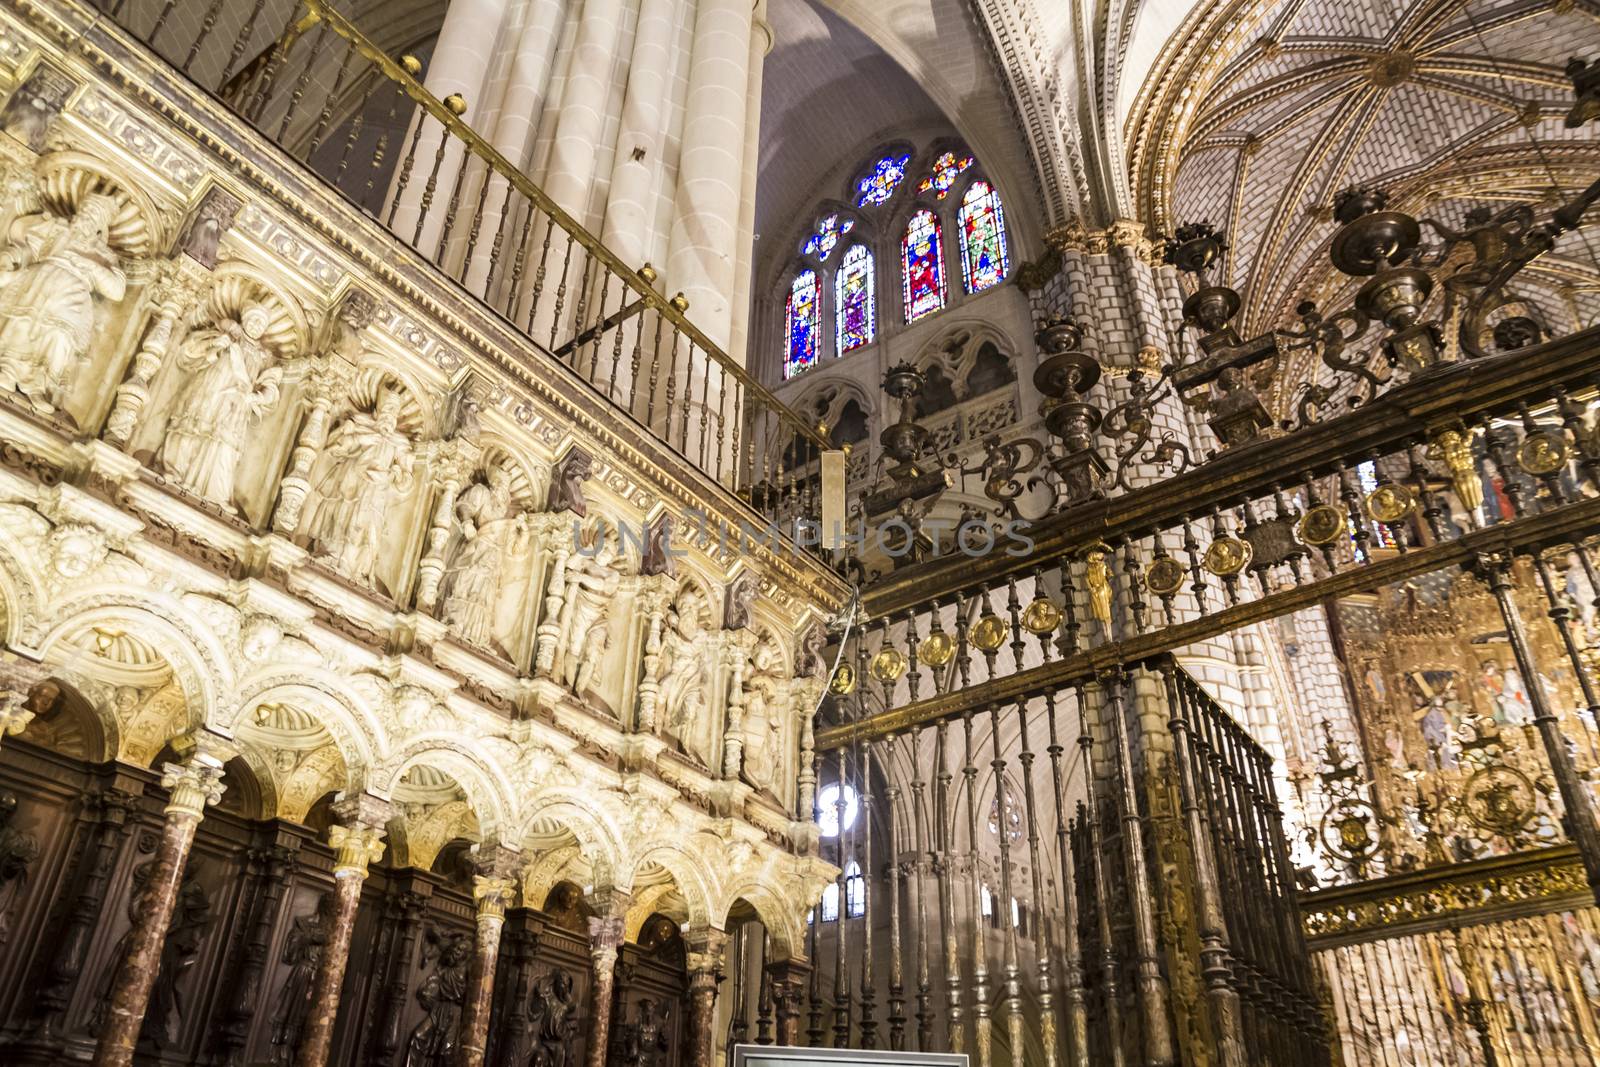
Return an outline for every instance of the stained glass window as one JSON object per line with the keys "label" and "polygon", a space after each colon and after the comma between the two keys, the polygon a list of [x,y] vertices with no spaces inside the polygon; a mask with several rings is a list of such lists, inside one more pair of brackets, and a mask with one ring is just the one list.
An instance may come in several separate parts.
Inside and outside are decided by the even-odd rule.
{"label": "stained glass window", "polygon": [[934,161],[930,175],[922,180],[918,187],[919,194],[934,191],[937,199],[944,199],[960,174],[972,166],[975,161],[973,156],[958,156],[953,152],[945,152]]}
{"label": "stained glass window", "polygon": [[875,337],[875,298],[873,272],[873,258],[866,246],[857,244],[845,254],[835,278],[835,302],[837,318],[837,352],[841,354],[872,342]]}
{"label": "stained glass window", "polygon": [[902,244],[902,259],[905,317],[908,324],[930,313],[940,310],[945,305],[946,291],[940,229],[937,217],[930,211],[925,209],[917,212],[910,220]]}
{"label": "stained glass window", "polygon": [[885,203],[893,194],[905,176],[906,168],[911,158],[910,153],[892,153],[879,159],[870,173],[858,182],[858,193],[857,206],[879,205]]}
{"label": "stained glass window", "polygon": [[804,252],[809,255],[815,255],[819,260],[826,261],[841,237],[850,232],[854,226],[854,220],[850,219],[840,220],[838,213],[833,213],[823,217],[818,223],[815,233],[809,238],[804,247]]}
{"label": "stained glass window", "polygon": [[820,288],[816,274],[809,269],[801,272],[792,283],[787,305],[787,342],[784,377],[791,378],[813,366],[817,362],[820,324]]}
{"label": "stained glass window", "polygon": [[998,194],[987,182],[977,181],[970,186],[963,199],[958,218],[959,222],[964,282],[969,293],[977,293],[1000,283],[1009,272],[1002,205]]}

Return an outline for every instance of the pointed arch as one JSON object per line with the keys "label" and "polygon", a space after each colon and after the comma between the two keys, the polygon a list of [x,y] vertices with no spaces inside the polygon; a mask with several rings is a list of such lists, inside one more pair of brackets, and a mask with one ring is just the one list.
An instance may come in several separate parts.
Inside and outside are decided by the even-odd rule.
{"label": "pointed arch", "polygon": [[786,307],[786,341],[784,367],[784,379],[792,378],[815,365],[819,357],[819,348],[821,291],[818,276],[814,270],[807,268],[798,273],[791,284]]}
{"label": "pointed arch", "polygon": [[938,217],[930,209],[917,210],[909,220],[901,243],[902,271],[905,322],[909,324],[944,308],[947,300],[947,287],[944,264],[942,232]]}
{"label": "pointed arch", "polygon": [[873,255],[865,244],[857,243],[846,252],[835,275],[835,308],[837,328],[836,351],[841,356],[852,350],[872,343],[876,338],[876,297]]}
{"label": "pointed arch", "polygon": [[1003,209],[998,191],[985,180],[979,179],[971,183],[963,197],[958,216],[958,223],[964,286],[967,292],[975,294],[1000,284],[1010,272]]}

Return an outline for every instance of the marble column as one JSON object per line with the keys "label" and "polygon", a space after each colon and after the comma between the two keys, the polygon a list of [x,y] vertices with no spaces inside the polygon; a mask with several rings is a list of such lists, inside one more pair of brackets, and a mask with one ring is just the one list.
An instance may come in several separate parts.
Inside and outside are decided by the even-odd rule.
{"label": "marble column", "polygon": [[668,292],[679,290],[689,299],[691,320],[716,344],[726,347],[730,341],[731,309],[738,252],[738,236],[753,9],[752,0],[698,0],[674,216],[664,281]]}
{"label": "marble column", "polygon": [[334,915],[313,984],[311,1005],[296,1061],[297,1067],[323,1067],[329,1055],[349,953],[351,937],[369,864],[381,858],[384,850],[382,825],[387,814],[387,804],[372,799],[364,810],[360,807],[339,812],[345,821],[330,827],[328,843],[336,852]]}
{"label": "marble column", "polygon": [[[492,873],[474,876],[474,895],[477,907],[477,927],[474,959],[464,1001],[458,1067],[481,1067],[484,1062],[501,933],[504,925],[506,910],[512,900],[515,883],[509,878]],[[503,870],[504,866],[496,865],[495,869]]]}
{"label": "marble column", "polygon": [[805,961],[795,960],[783,960],[770,963],[766,969],[771,979],[777,1019],[777,1044],[781,1046],[799,1046],[801,1042],[801,1004],[805,994],[806,983],[811,971],[811,965]]}
{"label": "marble column", "polygon": [[590,896],[597,914],[588,919],[589,940],[593,979],[589,1025],[586,1048],[585,1067],[605,1067],[609,1042],[609,1030],[613,1001],[615,967],[624,929],[624,917],[629,902],[627,897],[612,890]]}
{"label": "marble column", "polygon": [[159,964],[161,953],[190,851],[206,806],[219,802],[224,789],[222,782],[223,754],[212,746],[191,741],[173,746],[182,754],[185,747],[189,750],[181,763],[167,763],[160,784],[170,791],[162,836],[156,850],[155,863],[141,909],[135,921],[126,956],[119,962],[111,989],[109,1014],[99,1038],[92,1063],[97,1067],[130,1067]]}
{"label": "marble column", "polygon": [[688,1067],[712,1067],[716,1054],[716,1024],[718,987],[723,975],[723,959],[728,936],[725,932],[711,928],[690,931],[688,938],[688,969],[690,1008],[688,1024],[690,1058]]}

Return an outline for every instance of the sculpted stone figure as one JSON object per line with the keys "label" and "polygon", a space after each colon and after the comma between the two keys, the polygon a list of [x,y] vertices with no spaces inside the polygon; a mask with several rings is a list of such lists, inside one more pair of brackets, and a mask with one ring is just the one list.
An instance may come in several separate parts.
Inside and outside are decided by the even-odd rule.
{"label": "sculpted stone figure", "polygon": [[14,911],[27,885],[29,867],[38,858],[40,850],[36,836],[11,825],[19,803],[14,793],[0,792],[0,951],[9,943]]}
{"label": "sculpted stone figure", "polygon": [[744,682],[743,760],[742,777],[751,785],[760,790],[774,791],[777,771],[781,762],[782,716],[780,693],[783,672],[780,652],[768,634],[762,638],[753,650]]}
{"label": "sculpted stone figure", "polygon": [[329,892],[320,896],[315,913],[295,918],[281,957],[292,968],[279,991],[273,1011],[271,1040],[274,1064],[286,1067],[291,1061],[304,1030],[313,1001],[315,980],[333,925],[337,903],[333,894]]}
{"label": "sculpted stone figure", "polygon": [[165,473],[184,488],[202,498],[231,509],[236,471],[242,449],[252,424],[278,401],[281,367],[267,367],[272,355],[260,341],[270,322],[269,312],[258,304],[245,308],[238,320],[224,318],[214,327],[205,327],[192,332],[179,351],[175,364],[185,377],[156,462]]}
{"label": "sculpted stone figure", "polygon": [[703,594],[693,586],[686,586],[668,615],[668,627],[662,643],[662,660],[665,665],[661,686],[661,712],[668,733],[678,741],[684,752],[709,768],[711,752],[709,733],[699,721],[706,707],[708,660],[705,644],[707,637],[707,605]]}
{"label": "sculpted stone figure", "polygon": [[475,483],[461,495],[455,507],[460,539],[450,558],[441,588],[443,620],[452,626],[463,640],[480,646],[493,647],[509,657],[514,653],[515,622],[504,620],[500,604],[505,567],[511,558],[528,553],[525,518],[515,513],[511,490],[511,473],[504,465],[493,465],[487,471],[487,483]]}
{"label": "sculpted stone figure", "polygon": [[580,697],[589,689],[601,659],[610,642],[610,605],[620,586],[621,570],[615,531],[603,522],[591,529],[580,550],[572,555],[567,564],[565,578],[566,586],[560,622],[560,635],[555,666],[557,677]]}
{"label": "sculpted stone figure", "polygon": [[11,227],[6,250],[0,254],[0,390],[21,392],[39,414],[52,414],[68,387],[70,375],[84,359],[93,334],[96,296],[119,302],[125,294],[126,278],[108,241],[108,228],[116,210],[115,200],[102,194],[87,196],[70,220],[35,214],[15,220]]}
{"label": "sculpted stone figure", "polygon": [[333,430],[312,479],[311,497],[301,523],[310,550],[352,581],[370,583],[387,512],[395,496],[408,492],[414,483],[415,457],[412,440],[397,426],[404,397],[397,389],[385,388],[379,395],[373,413],[354,412]]}

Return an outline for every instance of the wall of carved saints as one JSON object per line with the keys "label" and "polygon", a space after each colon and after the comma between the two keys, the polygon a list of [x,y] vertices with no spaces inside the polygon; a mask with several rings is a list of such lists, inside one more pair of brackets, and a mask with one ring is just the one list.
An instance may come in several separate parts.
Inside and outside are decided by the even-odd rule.
{"label": "wall of carved saints", "polygon": [[688,913],[719,923],[735,899],[759,897],[773,930],[791,931],[829,872],[814,856],[809,767],[810,719],[824,683],[819,622],[842,598],[836,579],[806,561],[757,544],[742,552],[695,527],[746,515],[730,495],[657,446],[540,353],[498,344],[494,317],[457,290],[395,267],[391,241],[331,193],[291,185],[305,177],[263,155],[242,166],[218,136],[181,133],[170,117],[7,12],[0,22],[0,594],[0,635],[8,652],[39,661],[70,689],[71,714],[35,709],[27,738],[79,758],[150,766],[175,735],[204,730],[234,746],[260,785],[259,817],[302,821],[327,793],[369,793],[398,805],[390,846],[422,868],[459,837],[529,851],[524,875],[547,889],[570,875],[627,889],[642,871],[668,869]]}

